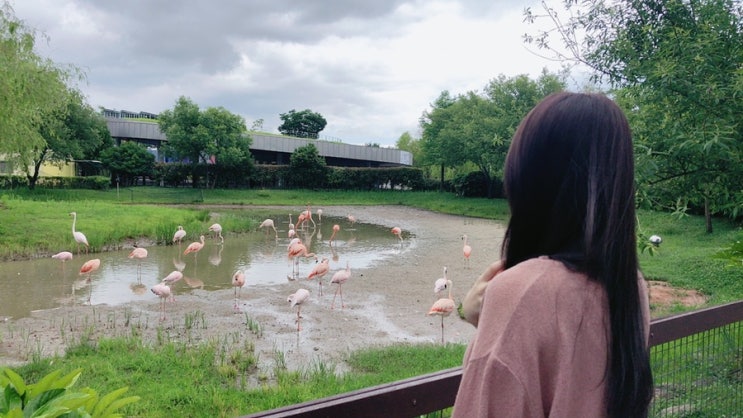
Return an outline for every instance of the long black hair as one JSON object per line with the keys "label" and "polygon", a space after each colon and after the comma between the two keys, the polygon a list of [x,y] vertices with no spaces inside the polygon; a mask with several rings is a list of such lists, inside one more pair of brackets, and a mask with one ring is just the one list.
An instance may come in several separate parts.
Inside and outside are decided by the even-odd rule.
{"label": "long black hair", "polygon": [[604,95],[561,92],[550,95],[538,104],[522,121],[513,138],[505,164],[504,185],[511,213],[502,248],[505,267],[509,268],[527,259],[545,255],[562,262],[570,269],[582,272],[605,288],[608,297],[610,328],[607,395],[607,412],[610,417],[646,417],[652,394],[652,378],[638,287],[638,270],[634,189],[634,167],[631,134],[627,119],[619,107]]}

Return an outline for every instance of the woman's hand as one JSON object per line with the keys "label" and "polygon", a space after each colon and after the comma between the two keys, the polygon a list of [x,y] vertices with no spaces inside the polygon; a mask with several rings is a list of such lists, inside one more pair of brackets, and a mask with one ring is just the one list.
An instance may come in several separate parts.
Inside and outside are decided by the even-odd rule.
{"label": "woman's hand", "polygon": [[463,300],[462,305],[462,310],[466,321],[477,327],[482,306],[484,293],[489,282],[491,280],[499,273],[503,270],[503,262],[500,260],[491,264],[481,275],[475,282]]}

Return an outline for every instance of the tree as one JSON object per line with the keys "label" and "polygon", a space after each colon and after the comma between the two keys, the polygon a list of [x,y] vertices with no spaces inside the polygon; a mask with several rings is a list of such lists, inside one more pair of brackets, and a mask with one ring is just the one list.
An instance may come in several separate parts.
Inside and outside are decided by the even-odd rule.
{"label": "tree", "polygon": [[18,151],[23,159],[28,162],[25,170],[28,181],[29,188],[34,189],[39,176],[41,166],[46,162],[53,163],[60,166],[71,160],[78,159],[95,159],[106,149],[114,145],[104,118],[84,101],[82,94],[76,90],[68,90],[66,107],[55,111],[45,117],[38,130],[44,141],[41,145],[32,145]]}
{"label": "tree", "polygon": [[421,162],[427,165],[440,165],[440,187],[442,191],[444,186],[445,162],[446,152],[441,148],[442,138],[440,132],[447,123],[448,115],[445,110],[454,103],[456,99],[452,97],[448,90],[444,90],[431,105],[431,111],[424,111],[419,121],[422,132],[421,144],[423,160]]}
{"label": "tree", "polygon": [[468,163],[473,164],[484,177],[487,188],[487,196],[491,197],[497,192],[494,188],[496,178],[502,174],[502,169],[512,136],[520,121],[532,107],[548,94],[564,89],[564,83],[560,76],[544,71],[538,80],[532,81],[525,75],[508,78],[502,75],[492,81],[486,86],[484,94],[469,92],[451,100],[447,92],[442,93],[435,107],[423,125],[424,151],[432,158],[443,165],[458,166]]}
{"label": "tree", "polygon": [[306,145],[295,149],[290,158],[289,183],[294,187],[311,189],[323,187],[327,183],[328,169],[324,158],[320,156],[317,147],[311,142]]}
{"label": "tree", "polygon": [[128,140],[117,147],[112,147],[104,151],[101,156],[101,160],[104,166],[111,171],[111,176],[119,181],[122,185],[127,186],[136,184],[137,177],[144,177],[151,176],[154,170],[155,158],[143,145]]}
{"label": "tree", "polygon": [[4,2],[0,8],[0,136],[0,154],[11,166],[29,173],[29,167],[33,166],[35,153],[46,148],[46,142],[41,133],[48,117],[59,117],[64,114],[67,105],[68,93],[67,83],[79,72],[73,68],[63,68],[37,55],[34,51],[36,33],[15,17],[14,12],[8,3]]}
{"label": "tree", "polygon": [[285,135],[289,135],[304,138],[312,138],[317,139],[319,134],[326,126],[327,122],[323,116],[308,109],[298,112],[293,109],[288,112],[280,114],[280,117],[283,122],[278,128],[279,132]]}
{"label": "tree", "polygon": [[410,133],[406,131],[399,137],[395,144],[395,147],[401,150],[405,151],[410,152],[413,158],[413,166],[417,167],[421,165],[421,157],[422,153],[421,146],[421,140],[413,137]]}
{"label": "tree", "polygon": [[565,10],[571,15],[565,20],[556,10],[545,7],[546,14],[540,16],[527,9],[526,18],[531,21],[546,17],[555,29],[526,37],[526,41],[553,52],[551,33],[558,33],[558,41],[568,47],[569,54],[557,54],[558,58],[584,64],[593,69],[595,80],[609,82],[617,91],[617,96],[630,117],[638,149],[638,180],[641,197],[648,201],[658,200],[662,206],[671,206],[678,202],[683,209],[687,204],[703,209],[707,219],[707,230],[711,233],[711,216],[718,212],[735,218],[743,212],[743,193],[739,187],[743,182],[743,126],[739,122],[743,109],[743,102],[739,99],[743,93],[743,4],[733,0],[657,0],[622,2],[565,2]]}
{"label": "tree", "polygon": [[[199,177],[197,167],[199,163],[218,164],[227,167],[251,166],[250,146],[251,140],[247,133],[245,122],[241,116],[233,114],[223,108],[209,108],[202,112],[197,105],[181,95],[173,110],[169,109],[161,113],[158,120],[160,128],[167,138],[167,143],[164,151],[167,155],[182,159],[186,159],[191,163],[193,187],[198,187],[198,181]],[[208,168],[207,171],[207,187],[217,179],[210,182]]]}

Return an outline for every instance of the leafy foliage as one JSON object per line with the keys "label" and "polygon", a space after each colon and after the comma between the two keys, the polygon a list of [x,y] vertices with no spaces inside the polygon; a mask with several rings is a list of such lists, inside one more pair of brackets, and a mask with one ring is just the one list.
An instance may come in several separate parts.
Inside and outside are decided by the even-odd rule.
{"label": "leafy foliage", "polygon": [[116,411],[128,404],[139,401],[137,396],[121,397],[129,388],[117,389],[101,397],[94,389],[84,388],[79,391],[74,391],[70,388],[75,384],[82,373],[82,369],[77,369],[63,376],[59,370],[51,372],[34,384],[27,384],[20,375],[10,369],[3,369],[0,379],[0,386],[3,390],[0,400],[0,416],[11,418],[29,417],[50,418],[63,416],[72,418],[77,417],[106,418],[121,417]]}
{"label": "leafy foliage", "polygon": [[120,147],[111,148],[103,152],[101,156],[101,160],[106,168],[110,170],[113,178],[118,180],[122,186],[128,186],[134,184],[137,177],[152,176],[154,169],[155,157],[144,146],[131,141],[122,143]]}
{"label": "leafy foliage", "polygon": [[292,154],[290,158],[290,168],[288,181],[290,185],[300,188],[322,188],[327,182],[327,178],[328,172],[326,163],[323,157],[320,156],[317,147],[311,142],[306,145],[298,148]]}
{"label": "leafy foliage", "polygon": [[282,134],[305,138],[312,138],[317,139],[319,132],[323,130],[327,124],[326,119],[320,114],[307,109],[299,111],[293,109],[288,112],[280,114],[280,118],[283,123],[277,128]]}

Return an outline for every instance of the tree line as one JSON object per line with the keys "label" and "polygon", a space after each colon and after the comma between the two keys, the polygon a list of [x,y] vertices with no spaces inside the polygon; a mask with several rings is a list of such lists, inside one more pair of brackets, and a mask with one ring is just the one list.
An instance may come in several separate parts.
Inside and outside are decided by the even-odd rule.
{"label": "tree line", "polygon": [[[415,164],[427,178],[437,179],[440,186],[462,194],[499,197],[503,162],[517,124],[537,102],[550,93],[565,89],[575,65],[589,69],[590,79],[582,88],[606,93],[616,100],[628,115],[634,135],[636,160],[637,200],[641,206],[683,213],[705,214],[711,232],[711,217],[720,215],[740,220],[743,210],[743,70],[743,6],[736,0],[664,0],[612,2],[600,0],[591,2],[564,1],[562,8],[529,8],[523,13],[526,23],[546,22],[547,29],[524,34],[524,44],[565,63],[564,69],[556,73],[542,72],[535,80],[525,75],[495,77],[480,90],[454,94],[445,90],[421,113],[419,138],[405,132],[398,140],[396,146],[413,154]],[[83,77],[77,69],[62,67],[33,53],[36,33],[15,17],[7,1],[0,10],[0,154],[17,167],[26,169],[30,188],[38,179],[38,167],[44,162],[61,163],[68,159],[102,159],[113,172],[133,174],[150,164],[142,146],[126,143],[114,148],[103,119],[88,105],[73,84]],[[251,171],[250,140],[243,119],[222,108],[200,109],[187,98],[179,97],[173,109],[162,112],[158,123],[167,136],[166,155],[192,165],[190,176],[211,187],[222,183],[221,175]],[[283,113],[280,132],[315,139],[328,123],[322,116],[308,109]],[[215,163],[210,167],[196,169],[203,162]]]}

